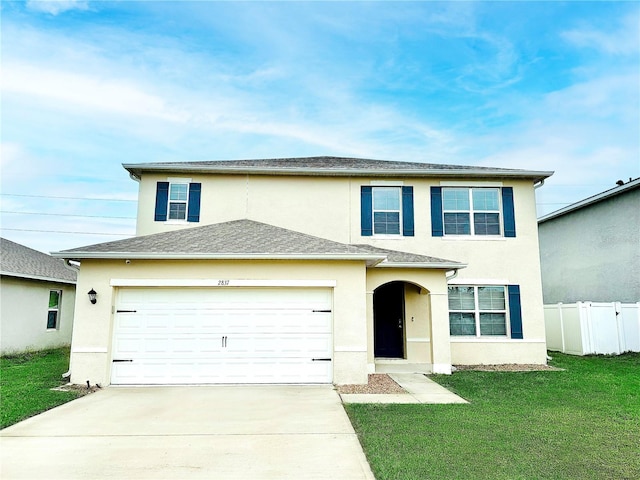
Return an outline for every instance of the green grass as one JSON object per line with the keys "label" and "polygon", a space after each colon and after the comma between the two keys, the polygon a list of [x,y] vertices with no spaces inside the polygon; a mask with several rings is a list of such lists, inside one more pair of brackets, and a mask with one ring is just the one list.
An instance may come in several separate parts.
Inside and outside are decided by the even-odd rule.
{"label": "green grass", "polygon": [[68,370],[69,362],[69,348],[65,348],[46,351],[27,353],[13,356],[0,358],[0,428],[4,428],[32,416],[74,399],[80,395],[76,392],[68,392],[52,391],[51,389],[65,383],[60,376]]}
{"label": "green grass", "polygon": [[577,357],[554,353],[551,364],[566,370],[515,373],[460,371],[450,376],[434,375],[433,379],[471,402],[467,405],[344,405],[359,437],[377,480],[429,479],[640,479],[640,354],[627,354],[616,357],[597,356]]}

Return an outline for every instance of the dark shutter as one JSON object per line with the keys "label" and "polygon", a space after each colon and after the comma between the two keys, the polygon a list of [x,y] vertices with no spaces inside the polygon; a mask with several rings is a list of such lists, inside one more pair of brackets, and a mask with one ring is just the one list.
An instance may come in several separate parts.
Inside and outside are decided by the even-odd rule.
{"label": "dark shutter", "polygon": [[508,285],[508,289],[509,307],[510,319],[511,339],[523,339],[522,317],[521,308],[520,288],[519,285]]}
{"label": "dark shutter", "polygon": [[442,187],[431,187],[431,214],[432,236],[437,237],[442,237],[444,232],[443,231],[443,226]]}
{"label": "dark shutter", "polygon": [[403,236],[414,236],[414,216],[413,193],[413,186],[402,186],[402,205],[403,227]]}
{"label": "dark shutter", "polygon": [[504,237],[516,237],[515,214],[514,210],[513,187],[503,187],[502,190],[503,217],[504,227]]}
{"label": "dark shutter", "polygon": [[372,187],[368,186],[361,186],[361,236],[373,236],[373,210]]}
{"label": "dark shutter", "polygon": [[189,186],[188,209],[187,222],[199,222],[200,209],[201,195],[201,183],[190,183]]}
{"label": "dark shutter", "polygon": [[157,182],[157,187],[155,209],[155,214],[154,221],[166,221],[167,219],[168,196],[169,192],[169,182]]}

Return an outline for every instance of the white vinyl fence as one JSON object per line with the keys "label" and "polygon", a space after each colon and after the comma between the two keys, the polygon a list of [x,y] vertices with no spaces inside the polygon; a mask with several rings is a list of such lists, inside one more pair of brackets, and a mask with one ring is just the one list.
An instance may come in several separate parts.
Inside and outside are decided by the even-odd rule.
{"label": "white vinyl fence", "polygon": [[617,302],[611,303],[578,302],[573,304],[557,304],[544,306],[547,349],[577,355],[600,354],[620,354],[627,351],[640,352],[640,303],[625,304]]}

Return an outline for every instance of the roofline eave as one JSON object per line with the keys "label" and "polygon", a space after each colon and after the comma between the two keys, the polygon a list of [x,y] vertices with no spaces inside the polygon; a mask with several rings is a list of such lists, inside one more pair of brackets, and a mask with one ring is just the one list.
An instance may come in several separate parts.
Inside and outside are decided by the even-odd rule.
{"label": "roofline eave", "polygon": [[43,281],[54,283],[60,283],[72,285],[76,285],[77,281],[62,279],[51,277],[42,276],[34,275],[19,273],[14,272],[0,271],[0,275],[5,276],[23,279]]}
{"label": "roofline eave", "polygon": [[374,266],[377,268],[410,268],[427,269],[456,270],[466,268],[467,264],[456,263],[454,262],[449,263],[441,262],[382,262]]}
{"label": "roofline eave", "polygon": [[145,172],[164,172],[226,174],[285,175],[316,176],[345,176],[390,177],[439,177],[460,178],[471,177],[522,178],[531,179],[538,182],[553,175],[554,171],[505,170],[489,171],[481,169],[466,169],[462,170],[440,169],[423,170],[419,169],[344,169],[330,168],[325,169],[309,168],[266,168],[205,166],[194,165],[182,167],[178,165],[148,164],[144,165],[136,164],[122,164],[129,173],[139,177]]}
{"label": "roofline eave", "polygon": [[238,260],[330,260],[337,261],[341,260],[350,261],[366,261],[368,266],[373,266],[385,260],[387,256],[370,254],[259,254],[227,254],[205,253],[200,254],[196,253],[156,253],[148,252],[144,253],[136,252],[66,252],[62,251],[50,253],[53,257],[79,261],[85,259],[96,259],[115,260],[119,259],[128,260]]}
{"label": "roofline eave", "polygon": [[640,187],[640,177],[627,183],[592,196],[569,205],[557,210],[541,216],[538,220],[538,225],[552,219],[562,216],[569,213],[592,205],[619,195],[633,189]]}

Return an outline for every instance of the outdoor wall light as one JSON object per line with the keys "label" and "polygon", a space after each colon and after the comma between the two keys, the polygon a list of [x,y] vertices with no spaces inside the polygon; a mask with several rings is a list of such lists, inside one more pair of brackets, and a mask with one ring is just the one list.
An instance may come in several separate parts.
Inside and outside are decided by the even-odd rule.
{"label": "outdoor wall light", "polygon": [[96,304],[97,300],[97,292],[92,288],[88,293],[89,299],[92,304]]}

